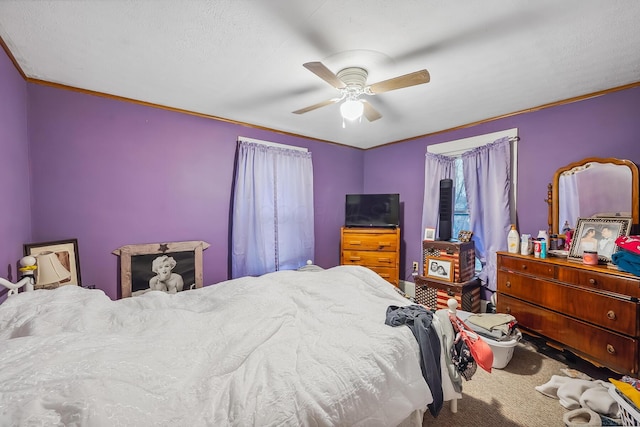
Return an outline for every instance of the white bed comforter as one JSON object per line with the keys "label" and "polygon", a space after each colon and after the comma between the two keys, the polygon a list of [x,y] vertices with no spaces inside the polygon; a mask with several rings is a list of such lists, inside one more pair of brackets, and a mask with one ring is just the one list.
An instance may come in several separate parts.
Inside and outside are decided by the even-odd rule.
{"label": "white bed comforter", "polygon": [[131,426],[395,426],[415,410],[422,410],[433,400],[419,368],[417,343],[408,327],[391,327],[384,324],[387,306],[409,304],[390,285],[370,270],[360,267],[342,266],[322,271],[285,271],[254,278],[243,278],[173,295],[156,292],[112,302],[101,290],[89,290],[71,286],[18,294],[0,305],[0,425]]}

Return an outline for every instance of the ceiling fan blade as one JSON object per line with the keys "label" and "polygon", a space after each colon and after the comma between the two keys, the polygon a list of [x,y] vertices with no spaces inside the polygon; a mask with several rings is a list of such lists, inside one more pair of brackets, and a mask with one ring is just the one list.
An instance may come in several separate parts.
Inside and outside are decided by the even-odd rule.
{"label": "ceiling fan blade", "polygon": [[337,89],[341,89],[346,87],[346,84],[341,80],[330,70],[320,62],[310,62],[303,64],[303,66],[318,76]]}
{"label": "ceiling fan blade", "polygon": [[373,94],[377,94],[389,91],[421,84],[428,83],[430,80],[430,75],[426,69],[383,81],[370,85],[369,88]]}
{"label": "ceiling fan blade", "polygon": [[342,98],[332,98],[332,99],[324,101],[292,112],[295,114],[303,114],[316,109],[338,102]]}
{"label": "ceiling fan blade", "polygon": [[370,103],[365,100],[360,100],[363,104],[364,108],[363,112],[365,117],[371,122],[380,119],[382,116]]}

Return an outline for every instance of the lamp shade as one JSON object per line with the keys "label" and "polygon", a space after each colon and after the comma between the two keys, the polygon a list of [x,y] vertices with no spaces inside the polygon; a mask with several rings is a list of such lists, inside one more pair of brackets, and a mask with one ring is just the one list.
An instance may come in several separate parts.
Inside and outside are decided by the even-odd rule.
{"label": "lamp shade", "polygon": [[364,109],[364,105],[358,100],[349,99],[344,102],[340,107],[341,114],[344,119],[351,120],[355,120],[361,117]]}
{"label": "lamp shade", "polygon": [[48,251],[50,252],[42,252],[36,256],[37,260],[36,281],[36,285],[46,285],[60,282],[60,281],[71,278],[71,274],[62,264],[55,253]]}

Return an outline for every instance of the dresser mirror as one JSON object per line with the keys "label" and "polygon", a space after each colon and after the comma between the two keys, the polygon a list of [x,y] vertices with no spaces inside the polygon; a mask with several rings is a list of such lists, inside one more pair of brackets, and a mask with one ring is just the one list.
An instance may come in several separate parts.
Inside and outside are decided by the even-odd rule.
{"label": "dresser mirror", "polygon": [[638,168],[632,161],[613,158],[599,158],[591,157],[572,163],[557,170],[548,189],[549,219],[549,229],[552,234],[559,234],[567,221],[571,228],[575,228],[577,219],[597,216],[608,217],[631,217],[634,225],[639,224]]}

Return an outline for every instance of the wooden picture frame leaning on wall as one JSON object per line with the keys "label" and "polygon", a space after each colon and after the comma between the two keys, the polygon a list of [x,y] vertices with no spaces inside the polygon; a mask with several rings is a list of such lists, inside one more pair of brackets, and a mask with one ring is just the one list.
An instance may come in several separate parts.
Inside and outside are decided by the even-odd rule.
{"label": "wooden picture frame leaning on wall", "polygon": [[[203,287],[202,262],[202,252],[210,246],[206,241],[183,241],[181,242],[156,243],[135,245],[125,245],[111,252],[120,257],[120,298],[124,298],[139,295],[152,290],[159,290],[172,293]],[[170,278],[165,281],[166,285],[158,281],[159,271],[162,265],[170,270]]]}
{"label": "wooden picture frame leaning on wall", "polygon": [[36,283],[34,287],[36,289],[56,287],[66,285],[74,285],[81,286],[81,281],[78,243],[77,239],[69,239],[67,240],[62,240],[34,243],[30,243],[24,244],[23,249],[24,256],[36,256],[43,252],[51,252],[55,253],[61,263],[71,274],[70,278],[61,281],[60,283],[53,286],[49,285],[40,286]]}

